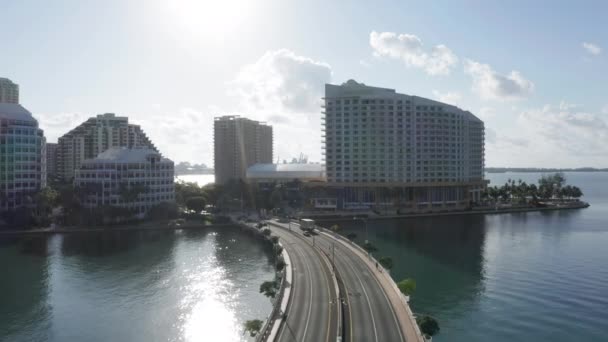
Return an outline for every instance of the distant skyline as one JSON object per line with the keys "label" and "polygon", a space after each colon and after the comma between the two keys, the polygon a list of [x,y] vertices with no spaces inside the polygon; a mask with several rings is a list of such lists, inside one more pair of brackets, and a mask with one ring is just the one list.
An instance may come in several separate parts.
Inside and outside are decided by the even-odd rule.
{"label": "distant skyline", "polygon": [[178,162],[204,163],[213,168],[213,116],[238,115],[267,122],[274,127],[275,160],[290,159],[304,153],[312,162],[321,160],[320,104],[325,83],[341,84],[349,79],[458,105],[480,117],[486,123],[486,167],[608,167],[608,30],[600,30],[608,3],[597,1],[534,1],[487,2],[475,1],[312,1],[246,0],[203,1],[191,0],[73,1],[61,0],[50,3],[30,0],[3,3],[0,18],[4,47],[0,59],[0,75],[20,85],[20,103],[34,114],[50,143],[91,116],[108,112],[129,117],[129,121],[140,125],[166,157]]}

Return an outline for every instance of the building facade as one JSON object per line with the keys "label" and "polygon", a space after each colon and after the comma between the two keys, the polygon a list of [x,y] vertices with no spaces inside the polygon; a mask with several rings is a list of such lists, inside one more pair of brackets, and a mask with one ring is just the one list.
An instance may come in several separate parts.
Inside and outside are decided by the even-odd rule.
{"label": "building facade", "polygon": [[[20,207],[33,207],[33,195],[42,188],[46,186],[46,174],[45,139],[43,132],[39,127],[36,118],[18,103],[18,87],[7,79],[0,79],[0,139],[0,212],[13,210]],[[10,85],[13,89],[6,90],[6,84]]]}
{"label": "building facade", "polygon": [[57,156],[58,144],[56,143],[48,143],[47,141],[46,146],[46,164],[47,178],[50,176],[55,176],[57,173]]}
{"label": "building facade", "polygon": [[122,148],[111,148],[101,153],[96,158],[84,160],[75,172],[74,185],[79,188],[85,193],[82,205],[87,208],[97,208],[108,206],[130,209],[135,217],[143,218],[153,206],[163,203],[175,203],[174,174],[174,163],[170,160],[161,156],[158,152],[150,148]]}
{"label": "building facade", "polygon": [[342,85],[326,85],[324,103],[324,136],[326,171],[328,186],[337,198],[336,205],[342,209],[395,208],[405,211],[459,209],[479,200],[484,185],[484,123],[469,112],[447,104],[420,97],[396,93],[393,89],[372,87],[350,80]]}
{"label": "building facade", "polygon": [[70,180],[74,177],[74,173],[84,160],[94,158],[99,154],[113,147],[125,147],[130,148],[147,147],[157,151],[156,147],[152,143],[143,131],[139,125],[129,124],[127,117],[119,117],[111,113],[105,113],[89,119],[58,139],[57,162],[56,168],[58,176],[65,180]]}
{"label": "building facade", "polygon": [[214,158],[215,180],[217,184],[224,184],[228,181],[238,179],[245,180],[247,168],[257,163],[272,163],[273,153],[273,132],[272,127],[260,122],[236,116],[223,116],[215,118],[214,123]]}
{"label": "building facade", "polygon": [[10,80],[6,78],[0,78],[0,103],[8,103],[19,104],[19,86]]}

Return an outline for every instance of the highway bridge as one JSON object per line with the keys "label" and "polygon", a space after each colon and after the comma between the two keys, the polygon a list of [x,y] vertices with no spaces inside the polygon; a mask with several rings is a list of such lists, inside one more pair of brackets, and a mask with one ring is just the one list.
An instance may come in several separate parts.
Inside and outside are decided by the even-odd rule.
{"label": "highway bridge", "polygon": [[416,324],[407,303],[388,274],[375,264],[365,251],[347,240],[321,228],[319,233],[309,236],[305,236],[297,223],[282,223],[273,220],[269,221],[272,234],[278,236],[289,256],[293,274],[292,282],[286,285],[290,287],[289,300],[276,334],[270,336],[272,341],[374,341],[397,341],[418,342],[424,341]]}

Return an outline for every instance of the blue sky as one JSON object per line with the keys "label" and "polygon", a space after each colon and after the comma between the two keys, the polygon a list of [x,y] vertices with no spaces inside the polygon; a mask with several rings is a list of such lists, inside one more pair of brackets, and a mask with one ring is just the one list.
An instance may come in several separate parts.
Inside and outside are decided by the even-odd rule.
{"label": "blue sky", "polygon": [[109,112],[125,115],[143,127],[164,154],[173,160],[212,163],[212,117],[227,114],[238,114],[270,122],[275,128],[275,158],[288,159],[302,152],[314,160],[321,160],[319,99],[325,82],[340,83],[352,78],[370,85],[393,88],[400,92],[448,101],[481,117],[486,123],[486,166],[608,167],[608,31],[604,24],[608,3],[601,1],[343,1],[205,0],[55,1],[4,1],[0,13],[0,30],[4,44],[0,58],[0,77],[8,77],[21,86],[21,103],[37,117],[50,142],[92,115]]}

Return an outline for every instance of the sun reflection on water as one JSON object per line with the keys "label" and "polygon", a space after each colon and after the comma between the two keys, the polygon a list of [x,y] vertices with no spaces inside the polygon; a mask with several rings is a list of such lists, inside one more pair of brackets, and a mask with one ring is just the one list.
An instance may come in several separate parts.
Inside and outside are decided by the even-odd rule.
{"label": "sun reflection on water", "polygon": [[[181,330],[184,341],[241,341],[245,340],[238,322],[236,311],[237,290],[232,282],[228,280],[225,268],[218,263],[216,256],[208,256],[204,258],[199,258],[198,262],[189,264],[198,265],[193,269],[184,269],[183,273],[187,281],[183,289],[184,294],[180,307],[182,315],[179,320],[182,325]],[[212,246],[217,250],[220,246]]]}

